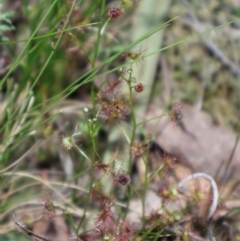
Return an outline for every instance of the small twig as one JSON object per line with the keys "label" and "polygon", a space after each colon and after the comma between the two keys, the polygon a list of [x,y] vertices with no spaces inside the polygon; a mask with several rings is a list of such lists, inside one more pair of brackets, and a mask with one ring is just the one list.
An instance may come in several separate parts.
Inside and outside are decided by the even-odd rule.
{"label": "small twig", "polygon": [[27,236],[32,237],[45,241],[58,241],[58,240],[47,237],[40,235],[34,233],[28,229],[24,227],[25,226],[21,224],[15,220],[15,216],[13,213],[12,217],[15,224],[20,230],[22,232],[27,235]]}
{"label": "small twig", "polygon": [[213,215],[216,210],[218,202],[218,199],[219,197],[217,185],[214,179],[209,175],[205,173],[196,173],[192,175],[191,175],[184,179],[179,183],[178,188],[180,188],[188,181],[198,177],[202,177],[210,181],[212,187],[213,195],[213,200],[211,205],[210,208],[207,218],[206,223],[207,221],[207,230],[210,241],[216,241],[215,237],[213,235],[212,230],[210,224],[211,220]]}

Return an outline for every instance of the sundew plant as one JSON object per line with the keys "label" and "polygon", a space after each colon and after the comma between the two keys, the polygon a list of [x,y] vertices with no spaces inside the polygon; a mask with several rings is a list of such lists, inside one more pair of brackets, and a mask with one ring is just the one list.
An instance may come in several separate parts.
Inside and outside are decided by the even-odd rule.
{"label": "sundew plant", "polygon": [[[11,1],[11,12],[9,3],[0,3],[0,35],[1,39],[0,74],[0,218],[0,240],[91,241],[166,240],[216,240],[217,235],[211,229],[213,216],[218,206],[219,197],[217,184],[213,177],[203,172],[191,173],[181,180],[176,173],[179,163],[178,158],[161,149],[154,138],[158,128],[157,124],[151,132],[145,127],[148,122],[166,120],[174,131],[184,127],[181,122],[185,117],[184,113],[185,99],[173,96],[166,104],[161,115],[157,115],[153,118],[147,118],[150,104],[158,98],[155,73],[159,67],[158,54],[213,30],[213,29],[183,38],[166,45],[163,33],[182,16],[177,15],[170,18],[165,15],[172,2],[153,0],[146,1],[128,0],[111,1],[103,0],[90,1],[78,0],[43,0],[41,1]],[[200,220],[196,213],[203,207],[207,207],[206,215]],[[198,180],[206,179],[209,186],[207,191],[202,188]],[[45,228],[38,228],[37,223],[42,221]],[[158,12],[149,6],[157,6]],[[59,220],[64,220],[59,227]]]}

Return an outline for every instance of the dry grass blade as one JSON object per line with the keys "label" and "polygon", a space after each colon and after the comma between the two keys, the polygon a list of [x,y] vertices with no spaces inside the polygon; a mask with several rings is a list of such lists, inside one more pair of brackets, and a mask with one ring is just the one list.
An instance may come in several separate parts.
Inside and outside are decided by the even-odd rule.
{"label": "dry grass blade", "polygon": [[[25,90],[24,90],[18,95],[18,91],[19,86],[17,85],[14,86],[12,92],[9,97],[6,97],[3,102],[0,106],[0,111],[1,115],[0,119],[0,123],[4,122],[7,118],[8,124],[4,123],[5,125],[5,130],[9,128],[10,130],[10,134],[9,132],[8,134],[6,130],[6,136],[8,136],[8,138],[6,142],[0,145],[0,153],[4,153],[11,144],[14,143],[16,135],[20,133],[30,114],[31,109],[34,103],[35,97],[34,97],[32,92],[28,91],[30,90],[30,85],[29,82],[26,86]],[[13,119],[9,119],[9,115],[10,117],[12,112],[13,112],[17,113],[13,116]]]}

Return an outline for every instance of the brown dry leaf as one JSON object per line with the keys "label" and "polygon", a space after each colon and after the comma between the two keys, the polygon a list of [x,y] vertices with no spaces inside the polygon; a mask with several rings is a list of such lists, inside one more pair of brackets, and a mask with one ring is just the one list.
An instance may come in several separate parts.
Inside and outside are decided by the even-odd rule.
{"label": "brown dry leaf", "polygon": [[[240,191],[239,182],[240,160],[240,145],[237,144],[237,137],[235,133],[223,127],[216,126],[208,114],[193,107],[185,104],[181,110],[184,116],[180,124],[173,129],[169,116],[165,115],[165,117],[147,122],[146,127],[147,131],[151,133],[155,133],[155,141],[164,151],[171,155],[179,158],[179,163],[175,169],[176,175],[180,180],[186,177],[192,172],[204,172],[212,176],[217,182],[220,195],[220,204],[213,218],[216,219],[225,215],[232,209],[238,207],[240,203],[237,197],[239,196]],[[151,106],[147,114],[146,119],[148,120],[166,113],[158,106]],[[198,211],[198,216],[204,217],[206,212],[203,206],[209,206],[204,203]],[[196,180],[197,184],[205,188],[209,184],[206,182],[204,183],[202,179]]]}
{"label": "brown dry leaf", "polygon": [[[183,113],[184,117],[178,127],[173,128],[170,121],[170,117],[166,116],[160,119],[149,121],[146,125],[147,131],[155,134],[155,140],[167,153],[179,157],[185,165],[191,168],[195,172],[204,172],[209,174],[214,177],[217,181],[222,183],[233,178],[238,174],[240,167],[240,145],[237,145],[236,149],[232,158],[232,161],[228,164],[230,157],[235,145],[237,136],[232,132],[222,127],[215,126],[207,113],[198,110],[186,104],[185,104],[181,110]],[[155,106],[151,106],[147,114],[146,120],[165,114],[164,113],[162,108]],[[219,174],[217,175],[220,165],[221,167]]]}

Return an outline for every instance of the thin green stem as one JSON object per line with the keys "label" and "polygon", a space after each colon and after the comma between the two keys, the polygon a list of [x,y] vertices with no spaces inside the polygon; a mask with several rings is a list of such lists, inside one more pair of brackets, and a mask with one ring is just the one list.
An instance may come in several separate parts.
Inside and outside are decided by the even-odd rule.
{"label": "thin green stem", "polygon": [[[96,68],[95,67],[98,55],[99,49],[100,44],[102,35],[102,30],[103,26],[105,29],[105,24],[103,24],[104,13],[105,11],[106,0],[103,0],[102,2],[101,9],[100,18],[98,30],[97,40],[92,63],[92,69]],[[95,75],[91,84],[91,97],[93,112],[94,114],[96,111],[96,101],[95,84]]]}
{"label": "thin green stem", "polygon": [[135,137],[137,126],[136,118],[135,113],[133,99],[132,87],[131,80],[132,77],[130,73],[129,80],[127,82],[129,90],[130,102],[131,115],[132,121],[132,129],[133,127],[130,141],[129,158],[128,168],[129,174],[131,171],[132,158],[131,151],[131,147],[134,142],[135,138]]}
{"label": "thin green stem", "polygon": [[[54,36],[58,33],[62,33],[63,31],[63,33],[68,32],[71,30],[82,28],[88,27],[94,25],[99,24],[97,23],[90,23],[88,24],[84,24],[72,27],[67,28],[59,31],[55,31],[51,33],[45,34],[35,37],[34,37],[30,40],[36,40],[49,37]],[[4,43],[0,43],[0,47],[2,45],[6,45],[15,44],[23,42],[26,42],[30,39],[20,39],[22,40],[12,41],[5,41]]]}
{"label": "thin green stem", "polygon": [[76,145],[75,144],[75,148],[79,151],[82,156],[86,158],[90,163],[91,161],[91,160],[80,148]]}
{"label": "thin green stem", "polygon": [[145,121],[137,123],[137,127],[141,125],[145,124],[153,120],[155,120],[161,118],[165,116],[167,116],[167,114],[163,114],[161,115],[160,115],[156,117],[151,118]]}
{"label": "thin green stem", "polygon": [[96,144],[95,138],[95,134],[93,129],[93,127],[91,131],[90,129],[90,135],[93,149],[94,155],[93,160],[96,161],[96,158],[98,155]]}
{"label": "thin green stem", "polygon": [[78,232],[81,227],[86,215],[90,202],[90,201],[92,194],[93,189],[94,177],[93,166],[90,171],[90,182],[89,187],[88,191],[89,190],[85,204],[84,211],[81,219],[78,225],[78,226],[77,230]]}
{"label": "thin green stem", "polygon": [[84,115],[87,125],[88,128],[88,132],[90,136],[93,152],[93,156],[92,160],[93,164],[96,160],[96,157],[100,158],[99,153],[98,155],[97,147],[96,143],[95,136],[96,121],[94,119],[90,120],[92,119],[89,120],[86,114],[85,112]]}
{"label": "thin green stem", "polygon": [[[143,192],[142,205],[142,220],[144,221],[145,214],[145,207],[146,196],[148,188],[149,181],[148,177],[149,161],[149,150],[147,153],[146,160],[144,161],[145,163],[145,167],[146,167],[144,175],[144,188]],[[144,226],[145,226],[145,222],[144,222]]]}
{"label": "thin green stem", "polygon": [[[134,142],[135,138],[136,130],[137,126],[135,113],[133,100],[132,85],[132,72],[130,68],[129,78],[127,80],[123,75],[122,78],[127,82],[129,90],[130,106],[131,113],[132,125],[132,132],[130,140],[129,153],[128,167],[128,171],[129,175],[131,173],[132,165],[132,160],[131,147]],[[128,194],[127,205],[127,209],[125,210],[128,210],[130,202],[130,199],[132,191],[131,186],[128,186]],[[126,211],[124,219],[126,217],[127,213]]]}

